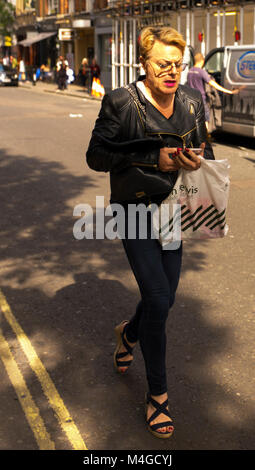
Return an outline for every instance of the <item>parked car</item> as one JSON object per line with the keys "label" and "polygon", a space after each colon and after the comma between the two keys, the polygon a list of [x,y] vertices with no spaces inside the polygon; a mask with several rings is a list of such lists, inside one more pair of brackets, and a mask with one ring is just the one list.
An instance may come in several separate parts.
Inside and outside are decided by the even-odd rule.
{"label": "parked car", "polygon": [[224,132],[228,132],[244,136],[255,137],[255,44],[250,45],[228,46],[214,49],[207,54],[204,67],[211,76],[222,86],[229,89],[236,88],[240,88],[240,93],[235,95],[225,94],[220,94],[222,102],[221,117],[221,125],[216,129]]}
{"label": "parked car", "polygon": [[0,65],[0,86],[10,85],[17,86],[18,86],[18,74],[16,69],[12,69],[11,67],[1,64]]}

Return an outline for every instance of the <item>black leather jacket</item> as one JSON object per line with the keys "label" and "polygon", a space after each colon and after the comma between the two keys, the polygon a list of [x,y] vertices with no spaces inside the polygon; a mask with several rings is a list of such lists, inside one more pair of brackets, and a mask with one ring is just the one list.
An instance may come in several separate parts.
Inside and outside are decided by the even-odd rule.
{"label": "black leather jacket", "polygon": [[[215,159],[211,146],[206,140],[207,133],[205,125],[204,106],[200,92],[185,86],[179,85],[175,97],[175,110],[178,103],[178,118],[175,132],[167,132],[166,128],[162,130],[161,124],[154,126],[149,113],[144,114],[126,88],[122,87],[114,90],[104,96],[100,112],[95,125],[86,155],[87,162],[90,168],[97,171],[110,172],[111,192],[111,202],[136,201],[140,198],[161,194],[165,194],[170,192],[176,180],[178,172],[161,172],[158,168],[159,149],[166,146],[173,147],[199,147],[202,142],[206,142],[204,158]],[[134,81],[131,85],[136,93],[142,107],[146,110],[146,100]],[[141,76],[138,80],[142,80],[145,76]]]}

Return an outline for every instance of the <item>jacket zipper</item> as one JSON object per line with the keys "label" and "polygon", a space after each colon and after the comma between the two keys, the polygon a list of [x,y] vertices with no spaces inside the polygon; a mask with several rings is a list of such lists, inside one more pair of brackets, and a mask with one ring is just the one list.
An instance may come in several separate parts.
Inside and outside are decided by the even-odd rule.
{"label": "jacket zipper", "polygon": [[179,134],[163,132],[159,133],[158,132],[152,133],[147,134],[150,135],[158,135],[160,137],[162,135],[171,135],[181,138],[183,142],[183,147],[185,147],[185,141],[186,141],[185,137],[194,130],[196,129],[196,126],[184,134],[183,135],[179,135]]}
{"label": "jacket zipper", "polygon": [[152,167],[157,168],[157,164],[142,163],[138,162],[132,162],[131,165],[135,166],[139,166]]}
{"label": "jacket zipper", "polygon": [[[160,138],[161,134],[163,134],[176,136],[182,139],[183,143],[183,147],[185,147],[185,137],[195,129],[197,128],[195,127],[194,127],[186,133],[182,135],[177,134],[173,133],[168,133],[164,132],[160,133],[150,133],[146,135],[158,135]],[[158,165],[156,164],[148,164],[137,162],[132,162],[131,166],[135,166],[137,165],[147,167],[158,168]],[[138,114],[144,130],[145,130],[145,126],[138,106],[136,102],[134,100],[134,103],[137,109]]]}
{"label": "jacket zipper", "polygon": [[[183,149],[185,146],[185,137],[197,127],[195,127],[183,135],[176,134],[163,132],[159,134],[160,133],[151,133],[147,135],[158,135],[159,137],[163,134],[164,135],[173,135],[178,137],[182,139],[183,143]],[[157,164],[153,164],[136,162],[132,162],[131,166],[141,166],[154,168],[158,168],[158,166]],[[140,116],[140,113],[139,114]]]}

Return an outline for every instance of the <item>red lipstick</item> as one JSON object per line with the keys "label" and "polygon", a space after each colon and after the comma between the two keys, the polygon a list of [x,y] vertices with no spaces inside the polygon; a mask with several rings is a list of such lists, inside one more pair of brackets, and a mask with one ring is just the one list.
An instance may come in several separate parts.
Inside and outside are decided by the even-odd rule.
{"label": "red lipstick", "polygon": [[168,81],[164,81],[165,86],[170,87],[174,87],[176,85],[176,81],[166,80]]}

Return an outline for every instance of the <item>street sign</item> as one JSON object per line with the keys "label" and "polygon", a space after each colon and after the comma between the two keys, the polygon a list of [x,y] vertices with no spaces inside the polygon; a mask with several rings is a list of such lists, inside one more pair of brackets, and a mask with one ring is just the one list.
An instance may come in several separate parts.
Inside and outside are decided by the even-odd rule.
{"label": "street sign", "polygon": [[69,28],[60,28],[58,32],[58,37],[60,41],[68,41],[72,40],[73,36],[73,30]]}

